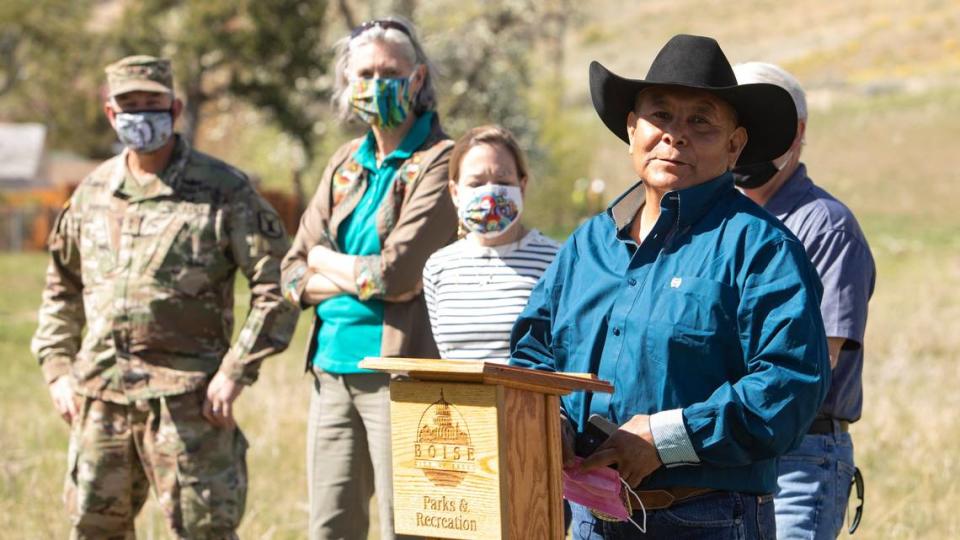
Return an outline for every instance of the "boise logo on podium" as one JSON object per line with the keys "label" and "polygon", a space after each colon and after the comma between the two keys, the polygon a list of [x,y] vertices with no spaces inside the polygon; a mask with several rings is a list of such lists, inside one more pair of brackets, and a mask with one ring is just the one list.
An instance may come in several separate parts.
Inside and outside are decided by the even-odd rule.
{"label": "boise logo on podium", "polygon": [[475,450],[471,443],[469,429],[463,415],[453,406],[445,400],[441,389],[439,400],[431,404],[422,414],[418,425],[415,445],[415,467],[422,470],[427,478],[436,486],[456,487],[467,474],[476,470],[475,457]]}

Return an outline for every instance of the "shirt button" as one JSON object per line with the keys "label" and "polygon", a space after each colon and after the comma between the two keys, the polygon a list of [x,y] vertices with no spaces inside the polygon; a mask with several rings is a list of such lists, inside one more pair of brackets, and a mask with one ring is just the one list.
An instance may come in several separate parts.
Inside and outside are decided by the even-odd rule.
{"label": "shirt button", "polygon": [[614,327],[612,331],[613,335],[615,336],[619,336],[621,333],[620,329],[618,327]]}
{"label": "shirt button", "polygon": [[637,284],[637,280],[633,278],[629,278],[628,281],[629,286],[633,287],[634,286]]}

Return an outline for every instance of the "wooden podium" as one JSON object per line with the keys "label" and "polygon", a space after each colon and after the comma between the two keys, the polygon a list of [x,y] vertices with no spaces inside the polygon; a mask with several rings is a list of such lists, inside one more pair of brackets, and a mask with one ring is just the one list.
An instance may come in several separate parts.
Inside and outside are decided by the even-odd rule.
{"label": "wooden podium", "polygon": [[560,422],[559,396],[575,390],[613,392],[612,385],[589,376],[545,372],[475,361],[437,360],[394,358],[366,358],[359,367],[410,377],[390,382],[395,533],[438,538],[467,539],[563,539]]}

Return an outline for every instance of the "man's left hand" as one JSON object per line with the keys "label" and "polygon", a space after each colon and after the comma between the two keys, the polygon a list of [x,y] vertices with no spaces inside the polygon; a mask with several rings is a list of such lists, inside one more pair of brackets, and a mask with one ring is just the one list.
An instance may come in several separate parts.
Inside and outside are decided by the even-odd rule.
{"label": "man's left hand", "polygon": [[239,396],[243,389],[243,384],[228,377],[219,371],[213,378],[208,386],[202,412],[204,417],[212,424],[222,428],[233,428],[236,424],[233,414],[232,402]]}
{"label": "man's left hand", "polygon": [[621,477],[632,487],[636,486],[643,480],[662,465],[651,434],[648,415],[635,415],[612,435],[592,454],[583,461],[582,470],[586,471],[597,468],[616,464]]}

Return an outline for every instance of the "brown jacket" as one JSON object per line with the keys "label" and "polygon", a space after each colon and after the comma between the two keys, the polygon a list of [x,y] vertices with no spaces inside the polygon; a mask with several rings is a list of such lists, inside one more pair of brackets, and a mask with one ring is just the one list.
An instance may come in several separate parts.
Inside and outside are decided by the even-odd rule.
{"label": "brown jacket", "polygon": [[[427,141],[399,167],[392,186],[377,211],[377,228],[382,248],[380,255],[358,257],[354,272],[359,299],[379,298],[385,300],[381,355],[436,358],[438,354],[429,323],[422,291],[422,272],[425,262],[433,252],[455,240],[457,228],[456,209],[447,190],[449,156],[453,143],[442,130],[435,116]],[[358,138],[340,147],[332,156],[323,174],[316,192],[303,216],[291,249],[283,259],[281,281],[285,296],[303,309],[308,308],[301,301],[306,283],[314,272],[306,266],[309,249],[320,244],[338,251],[337,234],[340,225],[353,211],[367,187],[367,171],[352,158],[363,139]],[[307,368],[317,349],[316,336],[322,321],[315,316],[310,332],[310,342],[307,352]],[[413,294],[412,300],[394,301],[390,299],[409,298]]]}

